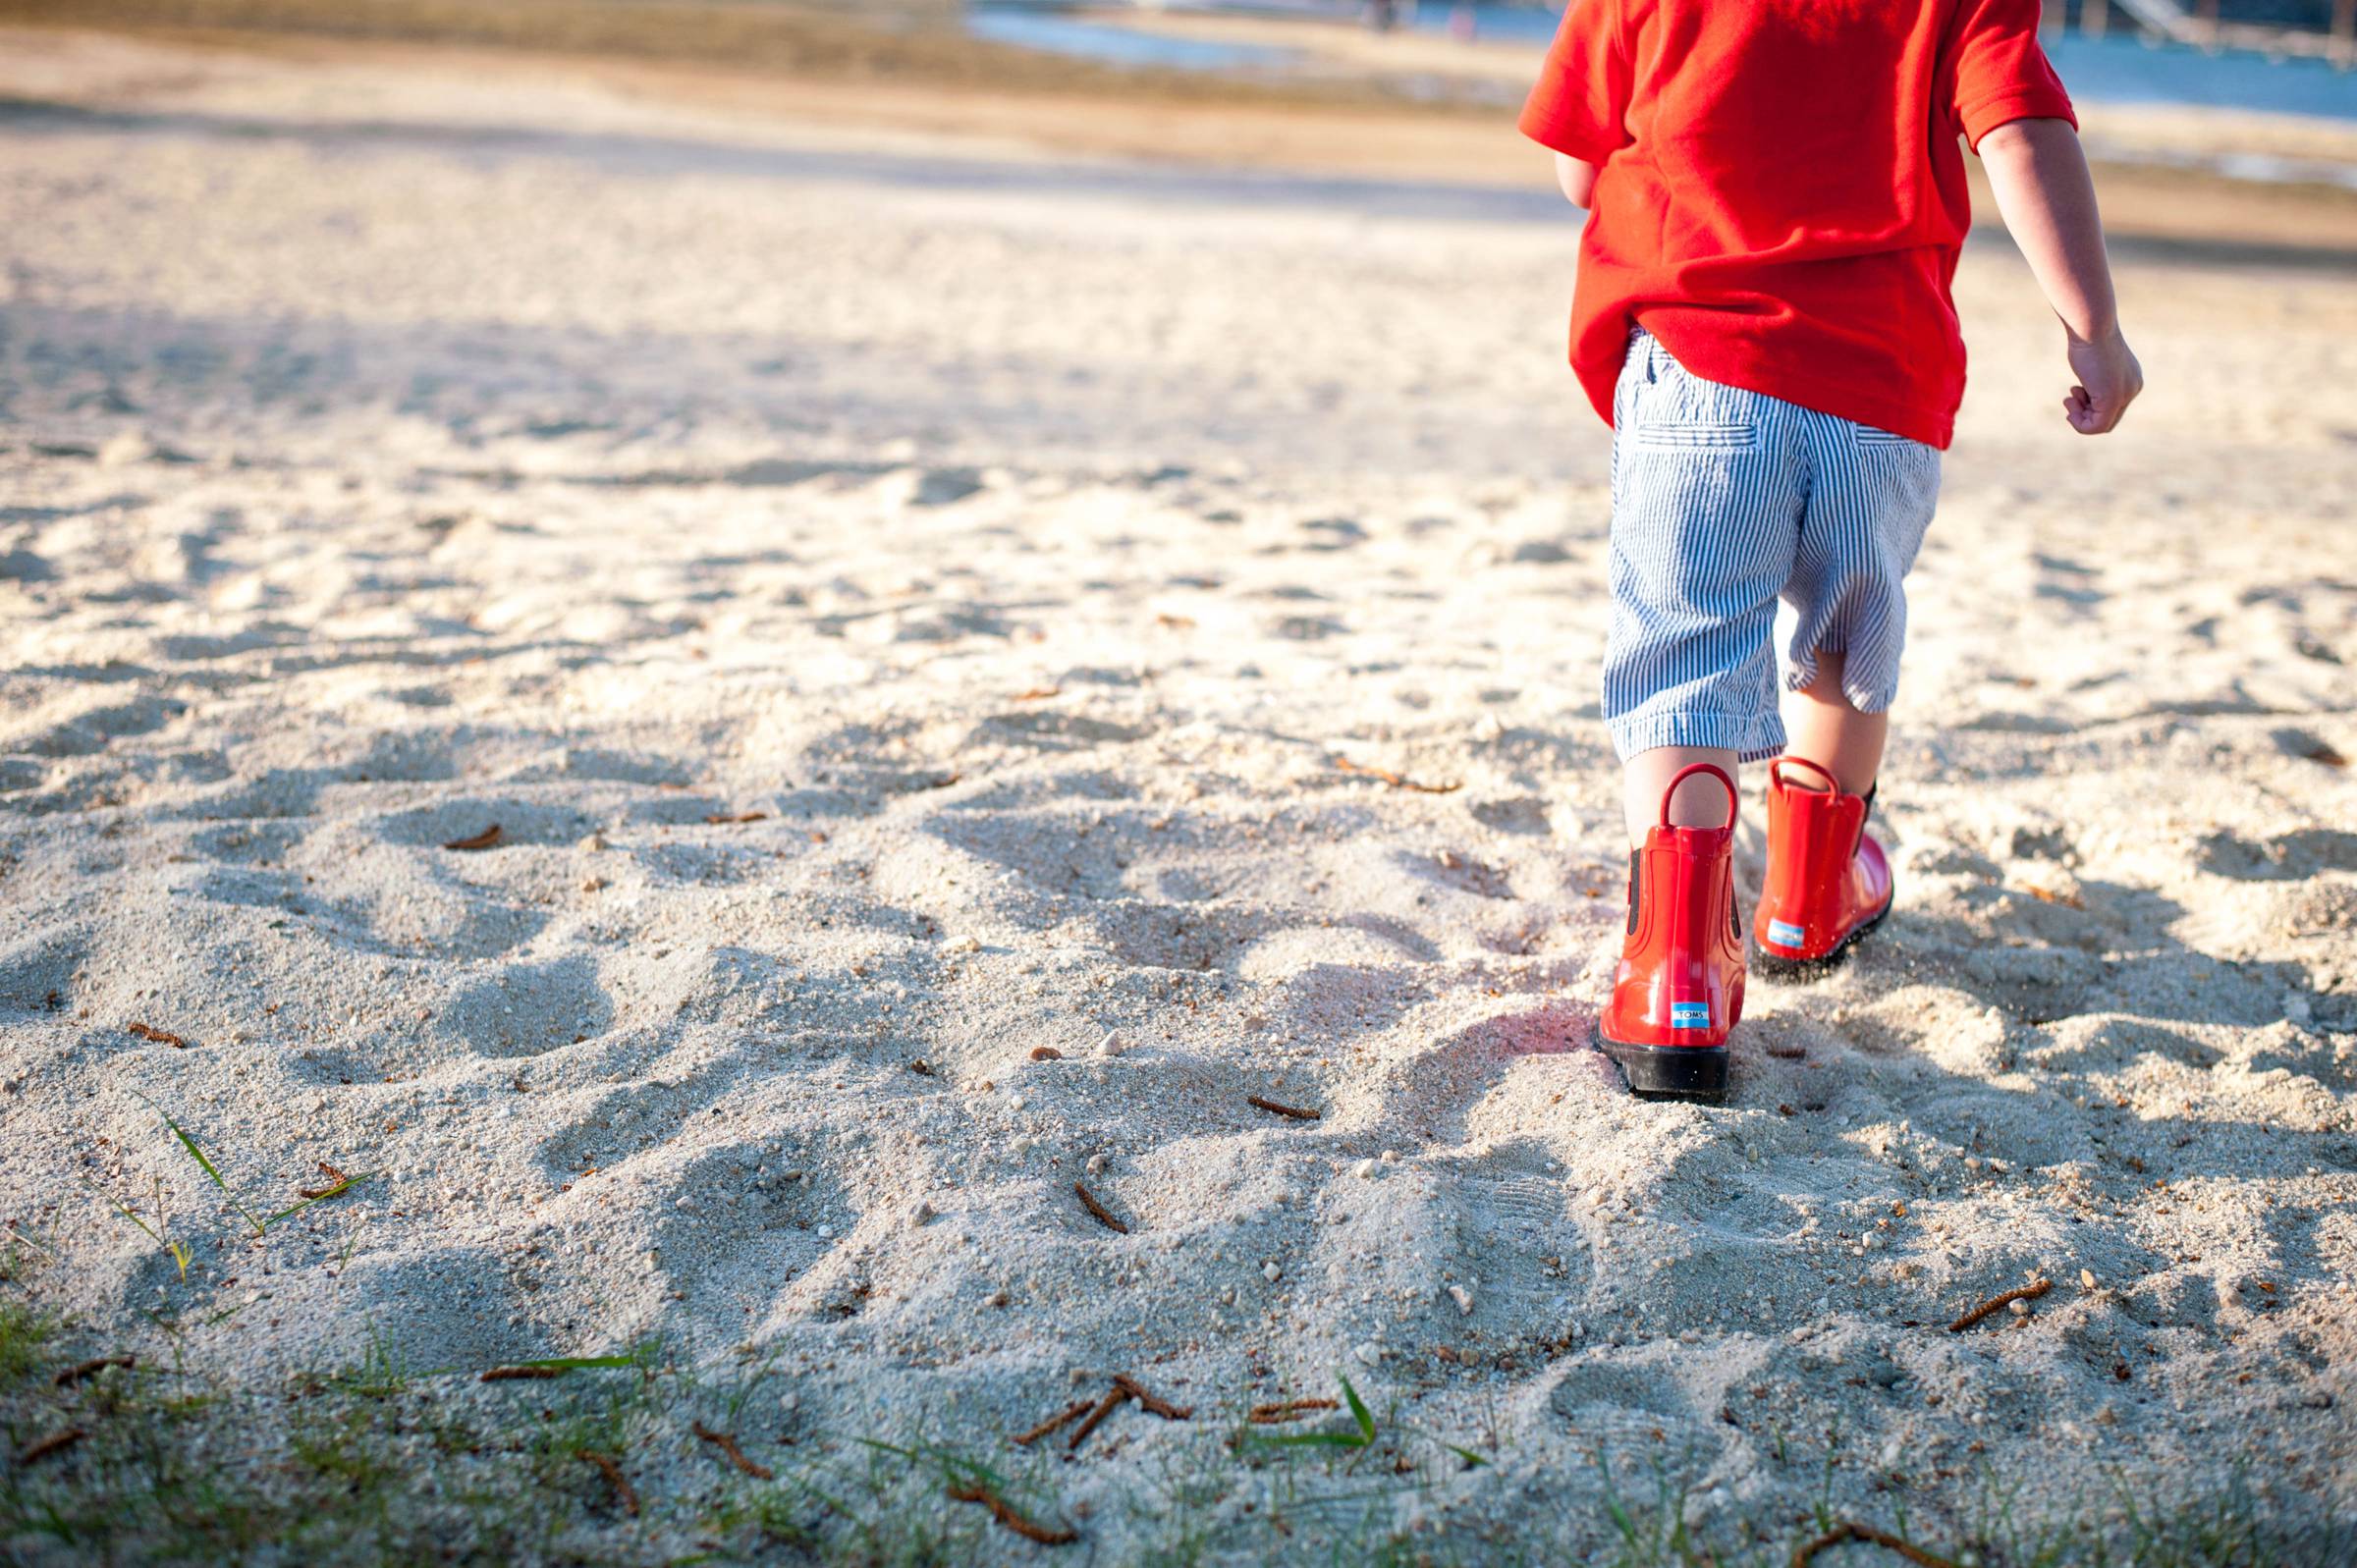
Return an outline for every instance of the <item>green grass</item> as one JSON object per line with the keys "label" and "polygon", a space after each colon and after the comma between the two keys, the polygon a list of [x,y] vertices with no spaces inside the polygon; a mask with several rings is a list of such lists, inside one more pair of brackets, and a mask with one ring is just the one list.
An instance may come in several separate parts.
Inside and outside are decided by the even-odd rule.
{"label": "green grass", "polygon": [[[319,1204],[334,1202],[374,1177],[374,1172],[349,1176],[338,1171],[325,1187],[302,1192],[293,1204],[265,1213],[246,1202],[197,1140],[176,1117],[135,1089],[133,1095],[154,1111],[177,1146],[244,1222],[251,1238],[262,1239],[273,1226]],[[166,1183],[157,1176],[151,1193],[152,1222],[130,1204],[85,1180],[82,1184],[174,1262],[179,1279],[185,1283],[195,1256],[195,1244],[176,1233],[169,1218]],[[26,1262],[19,1247],[25,1240],[10,1232],[7,1276],[14,1278]]]}
{"label": "green grass", "polygon": [[[315,1190],[290,1205],[266,1216],[257,1212],[240,1198],[212,1160],[177,1119],[136,1089],[132,1093],[157,1114],[187,1154],[237,1214],[246,1221],[253,1237],[264,1237],[269,1227],[314,1205],[342,1197],[357,1185],[373,1178],[373,1172],[352,1177],[340,1175],[324,1189]],[[175,1249],[185,1278],[187,1258],[185,1254]]]}
{"label": "green grass", "polygon": [[13,1299],[0,1299],[0,1385],[15,1384],[25,1380],[43,1361],[46,1346],[56,1333],[55,1321],[27,1302]]}
{"label": "green grass", "polygon": [[[1055,1443],[1024,1450],[944,1414],[894,1433],[783,1432],[750,1412],[774,1407],[780,1379],[771,1361],[727,1355],[702,1364],[651,1342],[612,1356],[551,1358],[564,1378],[481,1384],[478,1368],[419,1369],[373,1325],[351,1359],[263,1388],[220,1382],[188,1366],[162,1322],[144,1346],[91,1343],[10,1287],[0,1301],[0,1428],[13,1445],[75,1425],[83,1440],[32,1465],[0,1464],[0,1559],[21,1563],[301,1561],[328,1565],[421,1561],[616,1563],[777,1561],[908,1568],[986,1562],[1122,1562],[1164,1568],[1261,1562],[1410,1568],[1588,1563],[1622,1568],[1731,1568],[1788,1562],[1793,1547],[1843,1516],[1991,1568],[2302,1568],[2348,1560],[2347,1542],[2304,1528],[2243,1477],[2156,1505],[2150,1482],[2058,1502],[1988,1473],[1952,1495],[1893,1485],[1864,1487],[1838,1433],[1824,1433],[1822,1484],[1815,1450],[1773,1507],[1704,1507],[1717,1455],[1638,1441],[1614,1447],[1565,1437],[1559,1468],[1534,1475],[1492,1434],[1483,1465],[1344,1385],[1345,1407],[1326,1430],[1277,1435],[1334,1440],[1276,1442],[1232,1412],[1203,1411],[1192,1423],[1129,1423],[1121,1453],[1066,1463]],[[950,1489],[980,1484],[1039,1524],[1078,1529],[1072,1548],[1031,1547]],[[695,1422],[733,1434],[772,1478],[747,1476],[691,1433]],[[115,1349],[139,1349],[141,1361],[57,1387],[55,1369]],[[615,1456],[642,1502],[631,1518],[582,1449]],[[1862,1545],[1830,1562],[1879,1560]],[[1090,1482],[1125,1476],[1109,1496]]]}
{"label": "green grass", "polygon": [[84,1185],[141,1232],[176,1264],[179,1278],[186,1280],[192,1256],[191,1248],[171,1232],[167,1215],[164,1184],[159,1177],[154,1182],[152,1198],[156,1220],[152,1225],[133,1208],[106,1192],[85,1181]]}
{"label": "green grass", "polygon": [[2024,1509],[2019,1487],[1984,1474],[1980,1507],[1968,1543],[1985,1562],[2007,1568],[2260,1568],[2357,1561],[2357,1532],[2344,1521],[2290,1521],[2282,1507],[2257,1495],[2246,1465],[2235,1465],[2221,1486],[2188,1496],[2114,1473],[2107,1491],[2058,1510]]}
{"label": "green grass", "polygon": [[1320,1431],[1256,1436],[1255,1440],[1272,1447],[1314,1446],[1336,1447],[1355,1450],[1368,1448],[1375,1442],[1378,1431],[1375,1419],[1347,1378],[1338,1376],[1353,1430],[1346,1432]]}

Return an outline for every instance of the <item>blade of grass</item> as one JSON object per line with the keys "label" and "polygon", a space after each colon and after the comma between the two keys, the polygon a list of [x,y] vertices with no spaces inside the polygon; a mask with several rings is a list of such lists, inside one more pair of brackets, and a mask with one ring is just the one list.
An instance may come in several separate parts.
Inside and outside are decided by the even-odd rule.
{"label": "blade of grass", "polygon": [[186,1245],[175,1239],[169,1239],[137,1216],[133,1210],[85,1179],[82,1184],[101,1198],[143,1232],[159,1247],[175,1260],[181,1278],[185,1281],[192,1256]]}
{"label": "blade of grass", "polygon": [[563,1371],[630,1368],[645,1365],[650,1357],[651,1345],[641,1344],[623,1354],[593,1357],[563,1357],[535,1359],[504,1364],[510,1366]]}
{"label": "blade of grass", "polygon": [[862,1446],[904,1459],[912,1463],[921,1462],[921,1456],[914,1451],[878,1439],[862,1436],[856,1436],[852,1439]]}
{"label": "blade of grass", "polygon": [[1349,1409],[1358,1426],[1363,1442],[1371,1443],[1376,1435],[1376,1424],[1371,1414],[1346,1377],[1337,1375]]}
{"label": "blade of grass", "polygon": [[27,1247],[41,1254],[53,1263],[61,1261],[57,1253],[38,1243],[12,1227],[0,1227],[0,1234],[4,1234],[7,1239]]}
{"label": "blade of grass", "polygon": [[989,1465],[962,1456],[938,1445],[928,1443],[909,1448],[867,1437],[854,1437],[857,1443],[870,1449],[900,1458],[913,1465],[930,1466],[939,1470],[945,1479],[955,1482],[980,1481],[997,1488],[1007,1484]]}
{"label": "blade of grass", "polygon": [[1254,1440],[1271,1447],[1305,1447],[1316,1446],[1359,1449],[1368,1446],[1368,1440],[1357,1433],[1313,1433],[1258,1437]]}
{"label": "blade of grass", "polygon": [[138,1228],[160,1247],[164,1245],[163,1238],[131,1209],[102,1189],[84,1179],[81,1182],[87,1190],[98,1196]]}
{"label": "blade of grass", "polygon": [[210,1180],[225,1196],[231,1205],[247,1221],[257,1238],[264,1233],[265,1226],[229,1187],[219,1170],[194,1140],[172,1116],[144,1095],[134,1089],[133,1095],[156,1112]]}

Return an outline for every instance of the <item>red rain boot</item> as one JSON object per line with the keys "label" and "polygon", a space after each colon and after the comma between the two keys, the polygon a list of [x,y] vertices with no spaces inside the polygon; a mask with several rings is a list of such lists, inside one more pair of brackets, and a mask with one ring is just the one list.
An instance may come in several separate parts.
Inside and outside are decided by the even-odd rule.
{"label": "red rain boot", "polygon": [[[1827,968],[1888,914],[1893,897],[1893,878],[1882,845],[1864,833],[1871,797],[1840,793],[1838,784],[1822,766],[1788,755],[1770,764],[1767,867],[1753,929],[1762,972],[1779,977],[1803,976]],[[1783,781],[1781,770],[1795,766],[1824,778],[1825,790],[1799,788]]]}
{"label": "red rain boot", "polygon": [[[1648,832],[1645,848],[1631,852],[1628,927],[1612,994],[1597,1025],[1600,1048],[1618,1064],[1635,1094],[1717,1100],[1725,1095],[1727,1079],[1727,1035],[1740,1016],[1745,976],[1745,958],[1731,882],[1731,844],[1737,802],[1735,784],[1723,769],[1698,763],[1679,772],[1664,793],[1660,824]],[[1697,774],[1710,774],[1727,790],[1728,822],[1720,828],[1671,827],[1668,818],[1670,799],[1681,782]]]}

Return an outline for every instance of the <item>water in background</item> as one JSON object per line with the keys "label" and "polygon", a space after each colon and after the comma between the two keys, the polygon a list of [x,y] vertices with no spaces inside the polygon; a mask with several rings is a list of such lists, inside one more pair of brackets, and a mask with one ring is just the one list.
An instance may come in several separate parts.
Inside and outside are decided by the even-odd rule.
{"label": "water in background", "polygon": [[1067,15],[1060,8],[1015,4],[994,4],[984,1],[967,6],[966,28],[972,35],[998,43],[1125,67],[1155,67],[1212,72],[1282,65],[1291,52],[1277,48],[1167,37]]}
{"label": "water in background", "polygon": [[2274,60],[2254,53],[2208,53],[2181,45],[2153,45],[2116,33],[2098,39],[2072,33],[2047,39],[2048,52],[2074,97],[2096,102],[2188,105],[2357,120],[2357,73],[2341,71],[2323,59],[2310,58]]}
{"label": "water in background", "polygon": [[[2192,105],[2357,120],[2357,73],[2339,71],[2321,59],[2273,60],[2253,53],[2208,53],[2178,45],[2150,45],[2122,29],[2101,39],[2071,33],[2048,39],[2048,50],[2075,97],[2090,102]],[[1290,56],[1284,48],[1171,38],[1068,14],[1065,7],[977,0],[968,7],[968,29],[997,41],[1123,66],[1210,71],[1280,68]],[[1457,24],[1455,13],[1469,10],[1477,37],[1542,43],[1553,35],[1559,10],[1480,2],[1461,8],[1440,0],[1426,0],[1405,25],[1426,32],[1446,32]],[[1236,4],[1170,8],[1303,14],[1305,6]]]}

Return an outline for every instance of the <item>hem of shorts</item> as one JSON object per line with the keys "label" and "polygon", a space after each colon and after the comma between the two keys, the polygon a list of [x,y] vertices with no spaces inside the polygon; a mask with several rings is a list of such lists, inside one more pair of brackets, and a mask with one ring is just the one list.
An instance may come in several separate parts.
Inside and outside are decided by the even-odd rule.
{"label": "hem of shorts", "polygon": [[[1853,709],[1864,714],[1885,714],[1895,702],[1896,688],[1866,688],[1853,686],[1843,682],[1843,695]],[[1784,689],[1791,692],[1803,692],[1817,678],[1818,667],[1814,655],[1800,655],[1793,658],[1783,679]]]}
{"label": "hem of shorts", "polygon": [[1783,754],[1787,737],[1779,717],[1749,717],[1719,713],[1685,712],[1650,715],[1632,715],[1606,721],[1617,754],[1623,763],[1642,751],[1671,746],[1703,749],[1733,750],[1744,763],[1760,762]]}

